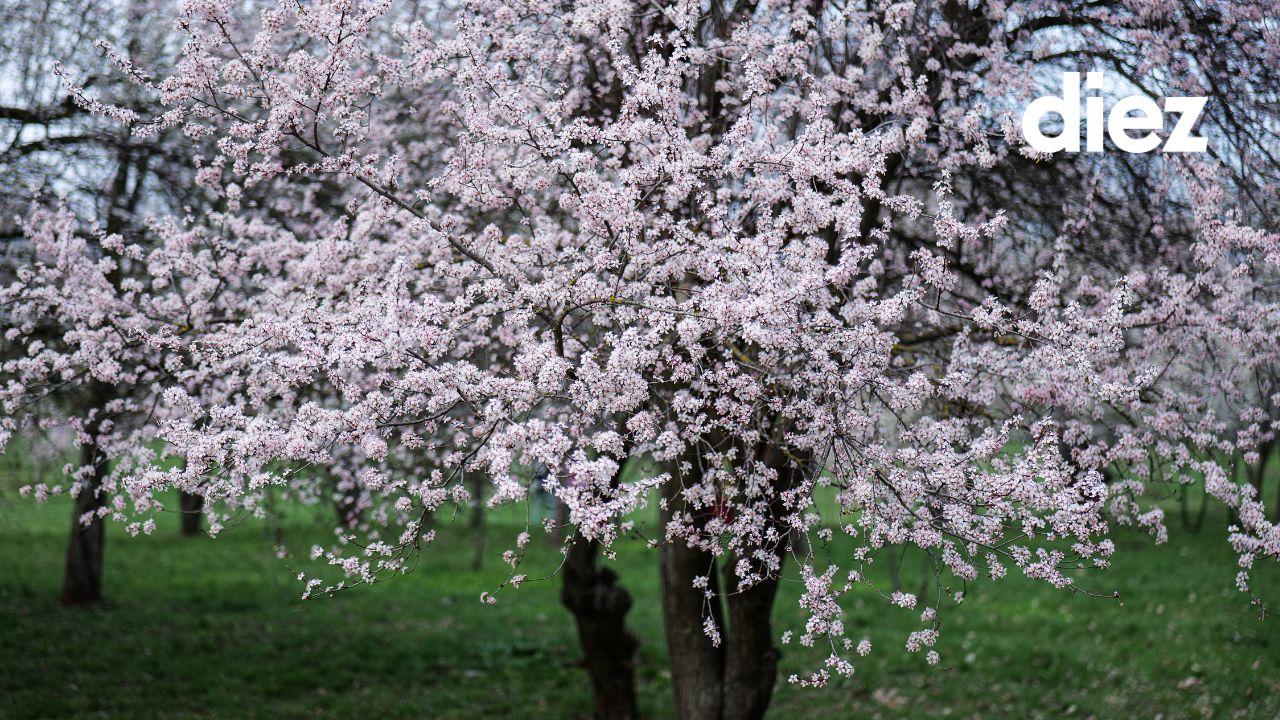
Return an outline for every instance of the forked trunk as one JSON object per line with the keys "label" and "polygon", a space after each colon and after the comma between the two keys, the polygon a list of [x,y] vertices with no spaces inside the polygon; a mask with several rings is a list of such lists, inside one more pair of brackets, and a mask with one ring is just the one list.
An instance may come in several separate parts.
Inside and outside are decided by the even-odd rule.
{"label": "forked trunk", "polygon": [[632,597],[617,581],[617,575],[608,568],[599,566],[599,543],[576,534],[569,548],[563,570],[561,601],[574,616],[584,656],[584,664],[591,680],[596,720],[633,720],[638,717],[635,687],[635,659],[639,641],[626,629],[625,618],[632,605]]}
{"label": "forked trunk", "polygon": [[[104,522],[96,513],[105,504],[100,490],[107,470],[105,461],[99,457],[98,447],[94,442],[81,447],[81,465],[93,467],[87,483],[81,487],[74,500],[70,536],[67,552],[61,603],[65,605],[82,605],[99,603],[103,600],[101,592],[104,548]],[[88,523],[82,522],[85,517],[89,518]]]}
{"label": "forked trunk", "polygon": [[[723,642],[718,648],[707,634],[705,625],[709,620],[723,637],[724,630],[715,560],[710,554],[690,547],[683,540],[666,540],[659,547],[660,592],[674,696],[676,717],[682,720],[719,720],[724,717],[723,686],[725,663]],[[666,507],[661,511],[664,528],[674,513],[687,509],[679,491],[683,484],[674,480],[663,486]],[[697,577],[708,577],[707,589],[713,594],[709,601],[693,584]]]}
{"label": "forked trunk", "polygon": [[[673,480],[664,486],[662,518],[664,541],[660,547],[660,573],[663,615],[668,647],[675,703],[675,716],[681,720],[760,720],[768,708],[776,679],[780,654],[775,644],[771,616],[779,584],[776,571],[767,573],[757,557],[749,558],[755,575],[766,577],[744,588],[734,571],[740,559],[732,552],[719,563],[709,552],[689,546],[684,540],[665,538],[665,528],[676,513],[694,512],[684,499],[682,489],[697,483],[679,475],[678,466],[672,466]],[[766,448],[760,458],[778,471],[778,491],[790,487],[797,475],[782,453]],[[772,549],[780,564],[786,553],[782,546]],[[709,635],[708,627],[721,638],[718,646]],[[707,518],[694,513],[694,522],[705,522]],[[695,588],[695,580],[705,587],[705,592]]]}
{"label": "forked trunk", "polygon": [[1185,485],[1180,488],[1179,500],[1180,512],[1183,528],[1192,532],[1198,532],[1202,529],[1207,510],[1209,493],[1202,490],[1198,507],[1193,520],[1190,510],[1190,485]]}
{"label": "forked trunk", "polygon": [[[708,554],[690,549],[682,542],[664,544],[660,550],[663,610],[675,700],[675,715],[682,720],[756,720],[763,718],[771,700],[780,654],[774,643],[771,615],[778,588],[776,576],[739,591],[733,568],[737,562],[731,558],[723,564],[724,599],[725,615],[721,614],[721,601],[715,564]],[[694,577],[710,572],[708,587],[715,594],[708,607],[692,584]],[[722,638],[717,648],[704,629],[709,616]]]}

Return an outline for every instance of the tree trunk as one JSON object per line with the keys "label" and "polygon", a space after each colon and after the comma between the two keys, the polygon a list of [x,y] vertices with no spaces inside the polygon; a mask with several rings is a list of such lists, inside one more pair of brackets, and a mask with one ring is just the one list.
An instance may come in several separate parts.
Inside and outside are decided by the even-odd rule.
{"label": "tree trunk", "polygon": [[[744,589],[740,588],[734,570],[739,561],[732,556],[726,561],[724,575],[728,613],[728,635],[726,647],[726,664],[723,690],[725,701],[724,720],[759,720],[763,718],[771,700],[781,653],[775,644],[771,616],[780,582],[779,576],[785,559],[788,540],[782,539],[779,545],[770,549],[778,564],[776,570],[769,572],[758,557],[749,557],[753,572],[766,578]],[[778,446],[768,446],[760,454],[760,459],[778,473],[775,498],[795,485],[803,470],[795,466]],[[788,531],[776,522],[785,509],[777,499],[770,506],[774,525],[783,539]]]}
{"label": "tree trunk", "polygon": [[[758,557],[750,557],[754,572],[768,577],[743,589],[734,571],[739,561],[733,552],[723,561],[723,579],[717,571],[717,560],[707,551],[690,547],[684,540],[667,538],[660,547],[660,572],[663,616],[670,659],[676,717],[685,720],[757,720],[763,718],[771,700],[780,654],[774,643],[771,615],[779,584],[777,570],[767,574]],[[662,528],[678,513],[693,512],[682,496],[682,488],[695,484],[680,476],[678,462],[672,465],[672,479],[663,488]],[[777,496],[792,486],[801,472],[780,448],[767,446],[759,449],[759,459],[778,471]],[[710,598],[693,586],[696,577],[706,577]],[[704,625],[709,622],[722,639],[717,647],[708,636]],[[771,550],[780,564],[785,554],[784,540]],[[771,509],[776,519],[784,508],[776,504]],[[786,538],[787,530],[778,526],[780,538]],[[707,520],[695,515],[695,523]]]}
{"label": "tree trunk", "polygon": [[[771,699],[780,653],[774,642],[771,615],[779,584],[776,574],[743,590],[737,590],[737,579],[732,570],[737,561],[725,562],[724,570],[728,621],[723,688],[724,705],[723,716],[726,720],[758,720],[763,717]],[[778,553],[779,560],[785,558],[784,554]]]}
{"label": "tree trunk", "polygon": [[561,600],[574,617],[584,655],[584,663],[591,681],[597,720],[635,720],[638,716],[635,687],[635,657],[639,642],[625,627],[625,617],[632,605],[632,597],[617,581],[616,573],[598,565],[599,543],[576,534],[569,548],[563,570]]}
{"label": "tree trunk", "polygon": [[486,538],[484,492],[484,476],[479,473],[474,473],[473,489],[474,503],[470,524],[474,535],[474,542],[473,569],[480,570],[483,566]]}
{"label": "tree trunk", "polygon": [[[709,576],[708,588],[713,594],[710,603],[710,619],[723,639],[724,630],[715,560],[709,553],[690,547],[682,540],[667,539],[659,547],[660,587],[663,615],[674,694],[676,717],[682,720],[718,720],[723,717],[723,681],[725,665],[724,648],[715,646],[705,630],[708,608],[704,595],[693,584],[696,577]],[[665,536],[665,527],[675,513],[688,510],[680,491],[684,483],[673,472],[673,478],[663,486],[663,497],[666,502],[661,515]]]}
{"label": "tree trunk", "polygon": [[186,536],[198,535],[201,531],[201,517],[203,509],[203,499],[199,494],[180,492],[180,517],[181,535]]}
{"label": "tree trunk", "polygon": [[[1266,478],[1266,471],[1276,454],[1277,446],[1275,440],[1262,444],[1259,450],[1259,459],[1256,465],[1256,479],[1255,486],[1257,490],[1257,500],[1263,503]],[[1280,522],[1280,505],[1274,508],[1276,520]]]}
{"label": "tree trunk", "polygon": [[1191,485],[1183,485],[1180,489],[1179,505],[1183,529],[1193,532],[1198,532],[1202,529],[1208,506],[1208,493],[1202,489],[1199,506],[1194,520],[1191,515],[1189,498]]}
{"label": "tree trunk", "polygon": [[559,546],[563,544],[570,517],[569,509],[567,504],[558,500],[555,502],[555,515],[553,529],[547,534],[552,545]]}
{"label": "tree trunk", "polygon": [[[95,442],[81,446],[81,465],[93,467],[87,483],[82,486],[74,499],[71,531],[66,557],[63,589],[61,599],[62,605],[83,605],[100,603],[102,599],[101,589],[104,547],[104,522],[96,513],[105,503],[100,491],[107,469],[105,460],[99,457],[98,447]],[[92,514],[90,521],[86,524],[81,521],[86,514]]]}
{"label": "tree trunk", "polygon": [[328,483],[332,488],[331,496],[338,524],[345,532],[354,532],[363,520],[363,511],[361,494],[358,485],[353,479],[341,477],[330,473],[328,477]]}

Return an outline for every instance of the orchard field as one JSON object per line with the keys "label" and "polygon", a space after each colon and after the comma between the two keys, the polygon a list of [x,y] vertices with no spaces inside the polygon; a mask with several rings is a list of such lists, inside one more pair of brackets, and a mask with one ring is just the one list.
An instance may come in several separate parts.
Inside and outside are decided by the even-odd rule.
{"label": "orchard field", "polygon": [[[176,517],[166,518],[151,537],[128,538],[119,525],[109,525],[104,586],[107,606],[66,610],[57,603],[70,509],[63,498],[39,506],[15,492],[32,472],[11,454],[0,465],[0,717],[8,719],[171,718],[588,718],[592,702],[570,615],[559,605],[559,578],[530,582],[486,607],[477,598],[506,577],[499,554],[522,527],[513,515],[490,514],[486,524],[488,550],[481,570],[471,568],[474,536],[465,517],[439,519],[439,539],[412,574],[372,588],[355,588],[328,599],[299,600],[300,586],[273,552],[277,528],[291,547],[325,541],[333,523],[308,508],[287,508],[279,526],[249,520],[216,539],[179,537]],[[900,648],[913,623],[909,613],[887,613],[881,602],[854,600],[845,617],[852,637],[866,636],[876,648],[851,677],[814,691],[779,683],[770,718],[1271,718],[1280,715],[1280,624],[1274,616],[1262,621],[1233,585],[1233,554],[1224,539],[1225,511],[1212,503],[1200,532],[1184,529],[1173,501],[1168,503],[1170,540],[1160,547],[1132,528],[1118,531],[1115,567],[1078,580],[1094,592],[1119,591],[1120,601],[1066,593],[1020,578],[980,584],[945,619],[937,668]],[[666,718],[673,713],[653,554],[634,541],[622,543],[615,568],[637,601],[628,621],[640,639],[639,699],[644,718]],[[801,623],[795,567],[790,565],[774,617],[779,632]],[[539,536],[526,566],[532,578],[554,570],[559,552]],[[783,648],[782,676],[812,668],[822,657],[793,643]],[[1254,589],[1280,608],[1280,582],[1274,572],[1257,572]],[[919,564],[909,553],[900,563],[904,588],[918,582]]]}
{"label": "orchard field", "polygon": [[557,0],[0,0],[0,720],[515,718],[626,720],[763,720],[770,718],[1206,719],[1280,720],[1280,617],[1280,503],[1280,0]]}

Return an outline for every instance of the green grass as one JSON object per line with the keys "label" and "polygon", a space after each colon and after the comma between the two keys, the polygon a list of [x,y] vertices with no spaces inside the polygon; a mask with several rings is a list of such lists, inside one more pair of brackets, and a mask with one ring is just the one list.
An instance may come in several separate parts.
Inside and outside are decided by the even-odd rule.
{"label": "green grass", "polygon": [[[266,526],[249,522],[217,538],[180,538],[172,516],[150,537],[128,538],[119,526],[110,527],[105,578],[108,607],[66,610],[56,605],[70,512],[65,500],[38,506],[13,492],[24,469],[0,464],[0,718],[569,718],[590,716],[590,698],[571,619],[558,603],[558,579],[530,583],[485,607],[477,598],[506,577],[498,555],[519,529],[510,515],[494,515],[489,525],[490,556],[481,571],[471,570],[471,540],[463,520],[442,522],[440,539],[409,577],[302,602],[298,583],[272,553],[274,539]],[[779,685],[771,714],[777,718],[1062,718],[1271,718],[1280,716],[1280,617],[1262,621],[1234,586],[1234,558],[1224,539],[1225,515],[1216,507],[1201,533],[1181,532],[1176,510],[1169,513],[1170,543],[1158,547],[1138,533],[1120,530],[1115,568],[1080,578],[1092,591],[1120,591],[1123,603],[1059,591],[1016,578],[973,586],[964,604],[945,611],[939,668],[901,649],[907,632],[919,628],[918,613],[891,609],[868,595],[855,596],[845,610],[852,638],[870,637],[876,650],[859,663],[857,675],[816,691]],[[637,601],[629,622],[642,641],[639,671],[640,700],[646,718],[670,717],[671,699],[658,603],[655,555],[636,544],[623,543],[615,568]],[[792,567],[776,608],[777,631],[800,628],[799,587]],[[287,517],[284,530],[302,549],[326,534],[306,511]],[[792,645],[784,647],[783,674],[815,668],[824,655]],[[1262,563],[1255,569],[1255,590],[1280,608],[1280,574]],[[536,537],[527,572],[535,576],[555,566],[557,550]],[[909,555],[903,564],[904,585],[917,583],[920,561]]]}

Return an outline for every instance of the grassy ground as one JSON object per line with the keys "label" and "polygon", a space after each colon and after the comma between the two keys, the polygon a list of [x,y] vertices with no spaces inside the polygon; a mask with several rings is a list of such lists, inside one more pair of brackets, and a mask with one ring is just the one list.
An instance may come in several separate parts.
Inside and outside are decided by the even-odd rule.
{"label": "grassy ground", "polygon": [[[472,543],[464,522],[443,526],[439,542],[410,577],[321,599],[300,601],[298,585],[271,552],[273,541],[266,527],[246,523],[216,539],[179,537],[174,518],[150,537],[128,539],[119,527],[110,528],[105,579],[108,607],[69,611],[56,605],[70,509],[64,501],[37,506],[13,492],[23,471],[0,463],[0,718],[586,718],[591,705],[570,618],[558,605],[558,581],[532,582],[487,607],[476,600],[505,576],[497,554],[518,529],[498,516],[488,527],[493,555],[479,572],[470,568]],[[778,686],[773,718],[883,717],[1030,718],[1275,718],[1280,709],[1280,618],[1260,619],[1233,585],[1234,559],[1224,539],[1225,516],[1216,507],[1201,533],[1184,532],[1171,512],[1171,542],[1158,548],[1137,533],[1121,532],[1115,568],[1083,579],[1094,591],[1120,591],[1124,603],[1069,594],[1015,579],[974,586],[964,604],[945,615],[939,668],[901,650],[906,632],[919,627],[917,613],[887,610],[882,602],[857,597],[846,609],[852,637],[869,637],[877,649],[859,665],[857,675],[817,691]],[[637,600],[630,624],[642,640],[639,674],[642,709],[648,718],[670,717],[671,702],[659,614],[653,553],[628,544],[620,550],[616,569]],[[779,632],[800,622],[798,582],[786,582],[777,609]],[[1280,604],[1280,572],[1260,565],[1254,586],[1265,598]],[[322,540],[323,530],[301,513],[285,525],[294,541]],[[810,669],[822,658],[791,645],[784,649],[784,673]],[[553,568],[558,552],[545,544],[532,557],[533,570]],[[907,557],[902,575],[909,587],[919,563]]]}

